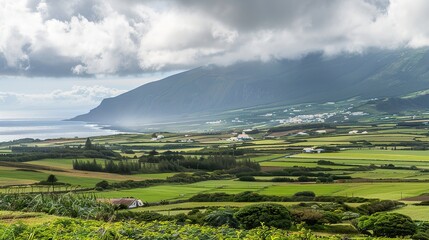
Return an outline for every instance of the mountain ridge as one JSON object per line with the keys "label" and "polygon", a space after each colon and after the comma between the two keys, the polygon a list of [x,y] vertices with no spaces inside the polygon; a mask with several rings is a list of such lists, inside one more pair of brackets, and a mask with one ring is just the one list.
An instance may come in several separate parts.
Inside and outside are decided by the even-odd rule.
{"label": "mountain ridge", "polygon": [[429,51],[426,47],[421,49],[383,50],[375,50],[361,54],[347,54],[334,57],[326,57],[320,54],[311,54],[297,60],[275,60],[267,62],[242,62],[226,67],[211,65],[197,68],[173,75],[158,81],[146,84],[113,98],[104,99],[99,106],[93,109],[88,113],[76,117],[71,120],[120,125],[128,125],[152,122],[163,122],[186,118],[199,113],[209,114],[227,110],[237,109],[272,103],[281,102],[288,104],[294,104],[306,102],[320,102],[335,101],[355,97],[369,98],[378,97],[394,97],[429,88]]}

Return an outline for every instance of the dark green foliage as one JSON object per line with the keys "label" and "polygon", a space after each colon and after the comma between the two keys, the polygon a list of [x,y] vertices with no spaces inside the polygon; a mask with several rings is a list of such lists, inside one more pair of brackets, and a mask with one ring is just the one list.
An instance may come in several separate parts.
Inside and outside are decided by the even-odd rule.
{"label": "dark green foliage", "polygon": [[[330,196],[317,196],[313,197],[305,196],[294,196],[290,197],[284,196],[266,195],[262,195],[255,192],[246,191],[238,194],[216,193],[207,193],[197,194],[193,196],[188,200],[191,202],[260,202],[264,201],[279,202],[290,202],[305,201],[328,202],[341,202],[361,203],[369,201],[369,199],[362,198],[358,197]],[[352,209],[350,209],[344,209],[348,211]]]}
{"label": "dark green foliage", "polygon": [[109,183],[105,180],[103,180],[99,182],[95,185],[96,188],[101,189],[108,189],[109,187]]}
{"label": "dark green foliage", "polygon": [[109,159],[111,160],[105,160],[104,162],[104,166],[96,161],[94,158],[92,161],[76,160],[73,161],[73,169],[78,170],[93,171],[100,172],[104,172],[124,174],[129,174],[137,172],[141,169],[141,163],[137,160],[120,160],[116,161]]}
{"label": "dark green foliage", "polygon": [[272,178],[271,181],[274,182],[294,182],[295,180],[291,178],[279,177],[274,177],[276,178]]}
{"label": "dark green foliage", "polygon": [[114,207],[110,204],[97,201],[96,197],[92,195],[78,195],[70,193],[65,194],[37,194],[39,195],[26,194],[14,195],[0,194],[0,210],[15,211],[41,212],[55,215],[64,216],[87,219],[109,220],[114,214]]}
{"label": "dark green foliage", "polygon": [[92,142],[91,142],[90,138],[87,138],[85,144],[85,149],[90,150],[93,148]]}
{"label": "dark green foliage", "polygon": [[315,197],[316,195],[314,192],[310,191],[301,191],[303,192],[298,192],[293,195],[296,197],[302,196],[309,197]]}
{"label": "dark green foliage", "polygon": [[414,204],[415,205],[425,206],[429,206],[429,201],[422,201],[422,202]]}
{"label": "dark green foliage", "polygon": [[411,239],[414,240],[429,240],[429,232],[418,232],[412,236]]}
{"label": "dark green foliage", "polygon": [[370,215],[374,213],[392,210],[401,207],[403,207],[405,204],[401,202],[390,200],[383,200],[379,201],[375,201],[361,205],[357,208],[360,212],[365,214]]}
{"label": "dark green foliage", "polygon": [[165,179],[150,179],[139,181],[128,180],[121,182],[115,182],[109,184],[109,188],[137,188],[153,186],[153,185],[165,183],[191,183],[209,180],[214,180],[231,179],[233,176],[226,174],[206,173],[196,172],[192,174],[184,173],[179,173]]}
{"label": "dark green foliage", "polygon": [[418,222],[416,223],[417,227],[417,233],[412,236],[412,239],[415,240],[429,240],[429,222]]}
{"label": "dark green foliage", "polygon": [[322,212],[313,209],[307,208],[302,208],[300,209],[295,209],[291,210],[292,220],[293,218],[294,222],[299,223],[303,222],[307,224],[308,225],[314,225],[322,223],[323,218],[324,216]]}
{"label": "dark green foliage", "polygon": [[51,175],[53,174],[49,175],[46,181],[47,182],[52,184],[58,181],[58,180],[55,175]]}
{"label": "dark green foliage", "polygon": [[57,147],[12,147],[11,149],[13,153],[11,154],[0,154],[0,161],[15,162],[19,162],[32,161],[44,159],[49,158],[62,158],[94,158],[117,159],[121,159],[121,155],[111,150],[107,149],[102,146],[92,145],[91,149],[81,148]]}
{"label": "dark green foliage", "polygon": [[251,176],[243,176],[238,179],[241,181],[256,181],[255,177]]}
{"label": "dark green foliage", "polygon": [[250,229],[258,227],[262,225],[284,229],[289,229],[291,225],[291,217],[289,212],[287,208],[281,205],[277,204],[255,204],[257,205],[252,205],[241,208],[235,215],[235,217],[244,229]]}
{"label": "dark green foliage", "polygon": [[397,213],[376,213],[372,215],[360,217],[358,221],[358,227],[361,231],[365,232],[372,231],[374,236],[390,237],[407,236],[414,235],[412,234],[416,233],[417,228],[416,224],[412,221],[410,217]]}
{"label": "dark green foliage", "polygon": [[186,157],[176,152],[168,151],[159,155],[154,155],[154,153],[150,153],[149,156],[144,156],[139,159],[143,163],[157,163],[157,171],[162,172],[172,172],[194,170],[202,170],[206,171],[225,170],[243,168],[250,169],[250,171],[259,171],[260,167],[258,163],[250,161],[250,159],[246,159],[238,161],[234,156],[224,155],[215,154],[206,156],[198,157]]}
{"label": "dark green foliage", "polygon": [[235,217],[234,216],[234,211],[229,209],[225,210],[216,210],[208,214],[204,219],[206,224],[211,226],[218,227],[226,225],[226,226],[234,228],[238,228],[239,227],[239,223]]}
{"label": "dark green foliage", "polygon": [[160,221],[168,221],[173,219],[173,218],[156,212],[148,211],[137,212],[131,211],[120,211],[115,214],[115,221],[121,221],[132,220],[140,222],[145,221],[143,222]]}
{"label": "dark green foliage", "polygon": [[330,211],[324,211],[323,213],[323,217],[321,222],[326,223],[327,223],[331,224],[340,223],[342,219],[342,217],[335,213]]}

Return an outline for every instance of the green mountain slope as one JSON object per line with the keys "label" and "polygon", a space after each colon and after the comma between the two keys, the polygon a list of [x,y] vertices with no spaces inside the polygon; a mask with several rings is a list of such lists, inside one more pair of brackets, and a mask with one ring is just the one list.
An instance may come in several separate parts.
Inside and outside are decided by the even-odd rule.
{"label": "green mountain slope", "polygon": [[126,126],[144,123],[169,122],[201,114],[217,113],[224,110],[242,108],[279,102],[286,104],[294,104],[308,102],[317,102],[336,101],[356,97],[368,98],[379,97],[394,97],[426,89],[429,85],[429,49],[404,49],[395,51],[381,50],[372,50],[365,54],[345,55],[329,58],[316,54],[309,55],[299,60],[281,60],[266,62],[250,62],[240,63],[225,67],[215,66],[205,66],[171,76],[156,82],[149,83],[116,97],[103,100],[99,106],[86,114],[75,117],[74,120],[113,124]]}

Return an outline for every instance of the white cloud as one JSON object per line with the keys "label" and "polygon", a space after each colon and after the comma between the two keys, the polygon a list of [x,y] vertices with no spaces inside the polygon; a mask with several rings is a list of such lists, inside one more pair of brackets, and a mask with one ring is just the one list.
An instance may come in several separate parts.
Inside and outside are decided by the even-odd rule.
{"label": "white cloud", "polygon": [[52,114],[57,116],[56,111],[61,110],[61,114],[67,115],[67,111],[71,112],[68,115],[72,116],[76,112],[84,112],[98,105],[103,99],[119,95],[125,91],[121,90],[109,88],[101,86],[95,85],[93,86],[74,86],[68,90],[56,90],[43,94],[29,94],[10,92],[0,92],[0,111],[14,110],[18,111],[22,111],[22,109],[30,109],[34,112],[44,112],[40,110],[52,110]]}
{"label": "white cloud", "polygon": [[429,19],[429,1],[423,0],[348,0],[271,0],[267,1],[253,0],[219,0],[215,1],[183,0],[140,1],[128,0],[87,0],[0,0],[0,74],[46,75],[97,75],[132,74],[147,71],[181,69],[212,63],[225,64],[248,60],[268,60],[274,58],[296,58],[315,51],[323,52],[329,56],[344,52],[361,52],[372,47],[380,48],[423,47],[429,45],[429,30],[426,25]]}

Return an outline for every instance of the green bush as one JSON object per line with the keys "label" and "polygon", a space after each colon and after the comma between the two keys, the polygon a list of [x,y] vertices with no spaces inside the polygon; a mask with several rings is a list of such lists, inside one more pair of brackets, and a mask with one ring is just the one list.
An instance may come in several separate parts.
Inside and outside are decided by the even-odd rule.
{"label": "green bush", "polygon": [[286,229],[290,228],[291,224],[291,218],[289,210],[285,207],[281,205],[277,204],[270,204],[259,204],[247,206],[240,209],[235,215],[235,217],[244,229],[250,229],[258,227],[264,225],[264,226],[280,228],[281,229]]}
{"label": "green bush", "polygon": [[94,186],[97,188],[101,189],[105,189],[109,188],[109,183],[105,180],[103,180],[99,182]]}
{"label": "green bush", "polygon": [[217,210],[208,214],[205,218],[205,223],[208,225],[216,227],[225,226],[223,225],[234,228],[238,228],[239,224],[237,220],[234,216],[234,211],[230,210]]}
{"label": "green bush", "polygon": [[401,207],[405,206],[405,204],[401,202],[390,200],[383,200],[381,201],[376,201],[364,204],[356,208],[360,211],[360,212],[366,214],[370,215],[374,213],[392,210]]}
{"label": "green bush", "polygon": [[323,215],[320,211],[314,210],[310,208],[303,208],[299,209],[295,209],[291,210],[291,214],[294,221],[294,222],[299,223],[303,222],[306,224],[311,226],[312,225],[320,224],[322,219],[323,219]]}
{"label": "green bush", "polygon": [[370,216],[364,216],[358,219],[358,228],[362,231],[368,233],[368,231],[372,231],[374,236],[389,237],[395,237],[408,236],[412,235],[416,233],[417,228],[416,224],[412,221],[410,217],[397,213],[376,213]]}
{"label": "green bush", "polygon": [[317,195],[313,192],[311,191],[301,191],[303,192],[298,192],[294,194],[294,197],[302,197],[300,196],[307,197],[314,197]]}
{"label": "green bush", "polygon": [[238,179],[241,181],[256,181],[255,177],[251,176],[243,176]]}

